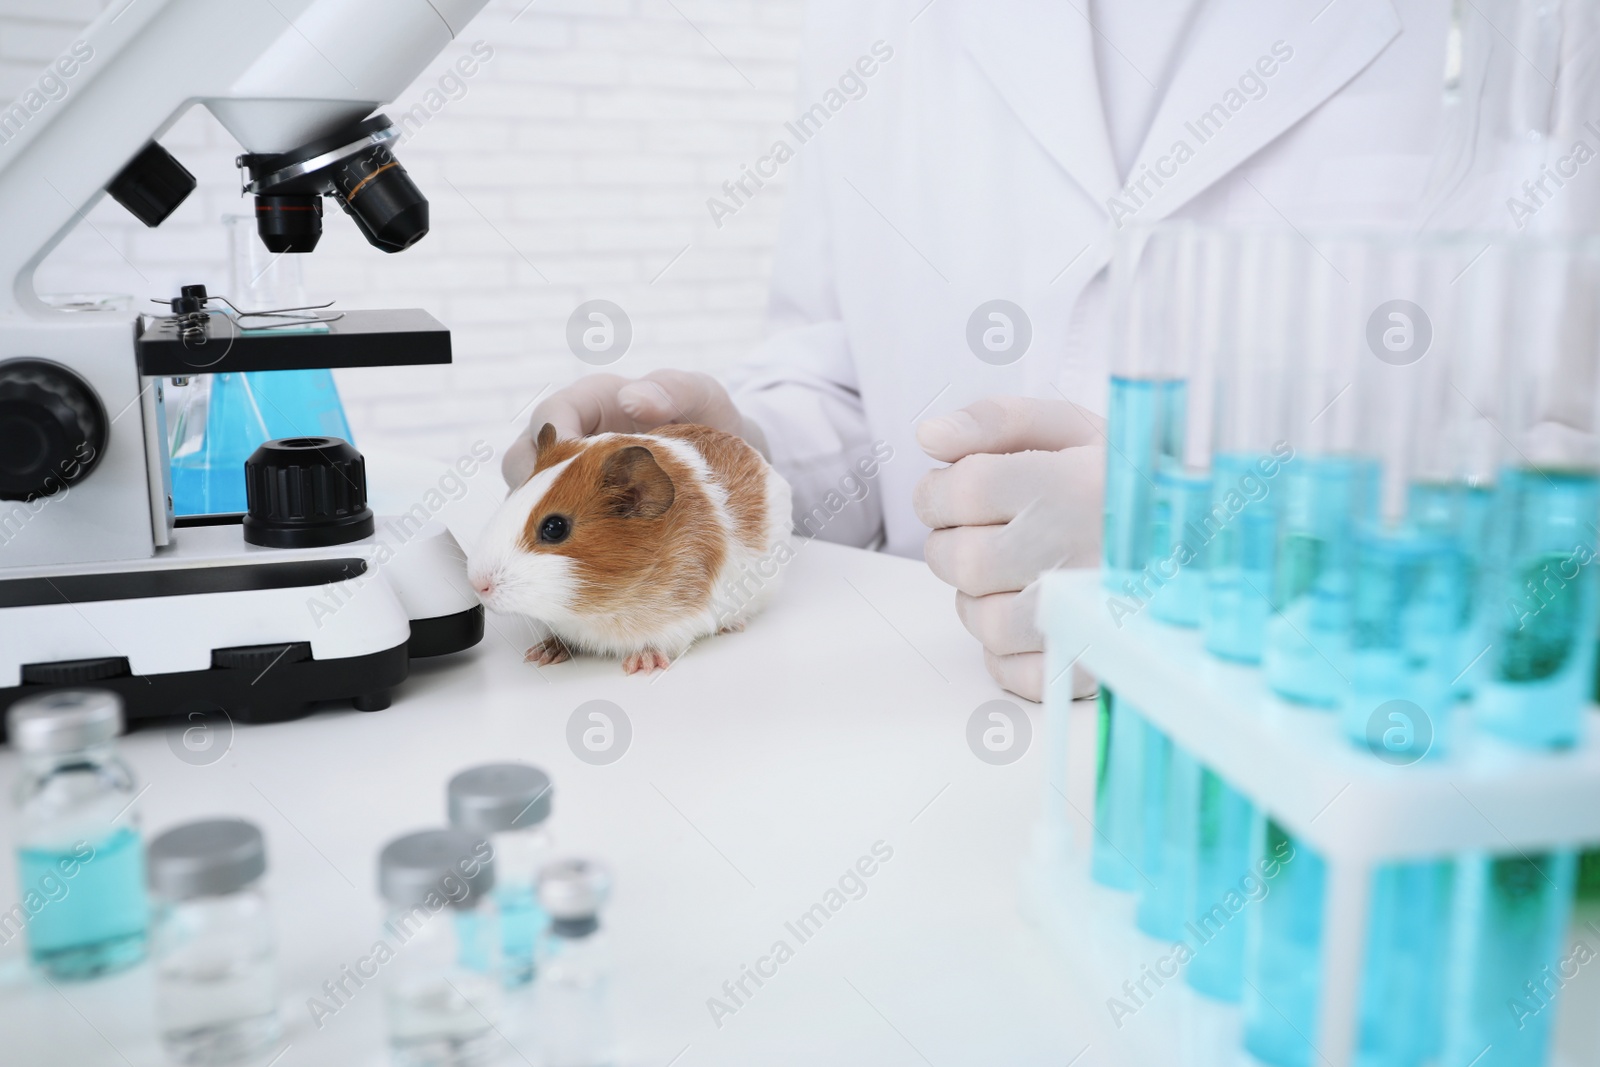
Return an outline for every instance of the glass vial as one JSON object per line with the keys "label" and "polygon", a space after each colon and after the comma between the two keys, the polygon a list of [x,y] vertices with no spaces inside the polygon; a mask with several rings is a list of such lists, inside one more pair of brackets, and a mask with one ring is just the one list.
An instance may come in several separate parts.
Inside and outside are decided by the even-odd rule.
{"label": "glass vial", "polygon": [[544,867],[539,878],[539,900],[552,919],[539,949],[538,1024],[544,1067],[611,1067],[615,1062],[614,1037],[609,1003],[610,949],[600,923],[600,911],[610,891],[610,876],[603,867],[582,859],[569,859]]}
{"label": "glass vial", "polygon": [[457,830],[429,830],[405,835],[388,843],[379,856],[379,890],[388,907],[383,940],[399,946],[390,965],[386,995],[392,1062],[398,1067],[477,1067],[493,1062],[501,1049],[496,1031],[502,1006],[496,942],[489,895],[495,883],[495,866],[488,841]]}
{"label": "glass vial", "polygon": [[272,919],[260,883],[266,868],[264,840],[258,827],[237,818],[191,822],[168,830],[151,841],[148,855],[149,887],[156,907],[151,950],[156,972],[156,1009],[163,1042],[172,1058],[186,1064],[214,1065],[236,1062],[271,1049],[280,1037]]}
{"label": "glass vial", "polygon": [[550,843],[545,823],[551,813],[552,787],[548,774],[528,764],[496,763],[471,768],[455,775],[446,786],[451,827],[489,840],[495,861],[495,886],[492,894],[499,925],[502,977],[507,989],[527,985],[535,977],[535,946],[548,921],[535,893],[537,871],[549,859]]}
{"label": "glass vial", "polygon": [[134,776],[116,753],[115,740],[123,725],[121,701],[113,692],[64,689],[19,701],[8,711],[9,736],[23,763],[17,787],[17,865],[31,962],[52,979],[85,979],[131,966],[144,958],[148,918],[143,848],[139,830]]}

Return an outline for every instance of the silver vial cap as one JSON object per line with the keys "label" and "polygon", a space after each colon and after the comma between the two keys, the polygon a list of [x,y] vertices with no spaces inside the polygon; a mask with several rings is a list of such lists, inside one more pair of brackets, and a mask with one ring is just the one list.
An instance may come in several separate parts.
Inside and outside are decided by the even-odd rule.
{"label": "silver vial cap", "polygon": [[8,713],[8,735],[13,746],[20,752],[31,754],[61,754],[75,751],[112,740],[123,731],[122,701],[115,693],[103,690],[57,690],[21,700],[12,705]]}
{"label": "silver vial cap", "polygon": [[415,832],[392,840],[383,848],[379,858],[379,892],[391,904],[405,906],[443,901],[458,907],[474,903],[494,887],[493,852],[480,836],[457,830],[440,829]]}
{"label": "silver vial cap", "polygon": [[581,920],[595,917],[608,898],[611,885],[611,878],[606,868],[589,860],[575,858],[550,863],[540,870],[538,884],[538,895],[541,906],[555,919],[569,921]]}
{"label": "silver vial cap", "polygon": [[448,811],[451,827],[479,835],[531,828],[543,822],[551,814],[552,786],[547,773],[530,765],[518,763],[493,763],[467,769],[450,778],[447,788]]}
{"label": "silver vial cap", "polygon": [[225,895],[242,889],[259,879],[267,869],[263,834],[254,824],[240,819],[223,818],[190,822],[165,831],[150,843],[147,853],[148,884],[153,892],[169,900]]}

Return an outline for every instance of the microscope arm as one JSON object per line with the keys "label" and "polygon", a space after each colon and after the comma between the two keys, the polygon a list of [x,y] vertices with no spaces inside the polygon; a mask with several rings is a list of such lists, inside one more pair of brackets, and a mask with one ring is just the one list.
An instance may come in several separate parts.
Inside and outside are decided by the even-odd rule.
{"label": "microscope arm", "polygon": [[206,105],[249,153],[279,153],[317,139],[395,99],[488,0],[123,0],[97,18],[77,41],[19,100],[0,112],[0,270],[0,322],[56,315],[34,294],[32,276],[39,263],[87,213],[126,164],[195,102]]}

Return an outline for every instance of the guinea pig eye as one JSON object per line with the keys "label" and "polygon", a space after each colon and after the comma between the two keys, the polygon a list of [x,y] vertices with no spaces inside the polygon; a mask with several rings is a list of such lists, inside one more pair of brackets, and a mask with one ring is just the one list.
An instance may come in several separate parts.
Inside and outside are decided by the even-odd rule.
{"label": "guinea pig eye", "polygon": [[558,515],[552,515],[545,518],[539,526],[538,535],[539,542],[543,544],[556,544],[566,540],[570,533],[570,523],[566,517]]}

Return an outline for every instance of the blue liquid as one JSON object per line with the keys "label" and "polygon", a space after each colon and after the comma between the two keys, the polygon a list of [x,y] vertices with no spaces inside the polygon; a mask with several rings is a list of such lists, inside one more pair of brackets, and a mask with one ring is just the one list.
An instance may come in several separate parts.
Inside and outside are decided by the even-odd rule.
{"label": "blue liquid", "polygon": [[1326,868],[1323,860],[1302,843],[1295,842],[1271,820],[1265,821],[1264,856],[1293,855],[1281,868],[1269,894],[1253,907],[1250,952],[1246,960],[1247,982],[1243,998],[1245,1048],[1269,1067],[1308,1067],[1316,1058],[1314,1047],[1319,1007]]}
{"label": "blue liquid", "polygon": [[[17,854],[22,901],[31,915],[27,928],[30,960],[52,977],[70,980],[87,978],[126,967],[144,959],[148,918],[142,841],[133,830],[121,828],[88,850],[20,848]],[[29,901],[42,901],[36,911]]]}
{"label": "blue liquid", "polygon": [[1374,873],[1361,1001],[1357,1062],[1363,1067],[1411,1067],[1435,1061],[1442,1043],[1443,986],[1449,973],[1447,928],[1454,867],[1446,861],[1384,865]]}
{"label": "blue liquid", "polygon": [[1548,1062],[1553,1022],[1562,1005],[1557,983],[1575,887],[1576,863],[1572,851],[1508,857],[1463,859],[1458,865],[1455,937],[1458,955],[1451,968],[1444,1063],[1450,1067],[1465,1067],[1489,1047],[1474,1067],[1540,1067]]}
{"label": "blue liquid", "polygon": [[1460,594],[1461,619],[1458,624],[1461,660],[1454,686],[1455,695],[1460,699],[1469,698],[1474,688],[1474,680],[1484,668],[1483,660],[1467,669],[1483,646],[1470,647],[1473,611],[1481,590],[1493,506],[1494,494],[1489,488],[1457,484],[1419,483],[1411,487],[1408,494],[1408,521],[1417,531],[1451,539],[1460,555],[1463,569]]}
{"label": "blue liquid", "polygon": [[204,436],[197,452],[172,458],[172,471],[175,513],[181,515],[241,512],[247,509],[243,470],[245,460],[266,440],[299,436],[333,436],[351,440],[350,430],[330,370],[315,370],[230,373],[212,375]]}
{"label": "blue liquid", "polygon": [[1379,469],[1375,461],[1346,456],[1300,460],[1280,474],[1272,491],[1280,494],[1278,538],[1272,594],[1276,613],[1267,624],[1262,668],[1268,685],[1283,698],[1317,707],[1335,707],[1343,696],[1344,678],[1341,668],[1350,620],[1354,529],[1375,517]]}
{"label": "blue liquid", "polygon": [[1195,818],[1200,769],[1193,758],[1156,729],[1147,725],[1145,732],[1143,793],[1142,866],[1136,922],[1140,930],[1169,942],[1183,939],[1187,913],[1191,850],[1197,828]]}
{"label": "blue liquid", "polygon": [[1238,893],[1251,861],[1251,828],[1255,817],[1250,803],[1211,771],[1202,769],[1199,781],[1197,823],[1194,839],[1193,874],[1188,910],[1196,950],[1186,969],[1185,978],[1191,987],[1212,998],[1237,1003],[1242,992],[1247,920],[1227,907],[1229,893]]}
{"label": "blue liquid", "polygon": [[[1206,577],[1205,645],[1214,656],[1253,665],[1261,661],[1266,624],[1272,610],[1271,595],[1277,537],[1277,495],[1264,473],[1272,470],[1274,479],[1282,478],[1282,463],[1270,456],[1251,454],[1223,454],[1213,461],[1212,510],[1199,527],[1209,540]],[[1264,495],[1256,488],[1264,485],[1268,487]]]}
{"label": "blue liquid", "polygon": [[535,978],[535,950],[537,942],[548,923],[548,917],[538,903],[532,886],[508,886],[497,888],[493,894],[500,918],[504,984],[508,987],[524,986]]}
{"label": "blue liquid", "polygon": [[1149,728],[1131,706],[1116,699],[1108,687],[1101,686],[1099,702],[1099,731],[1095,812],[1095,833],[1091,862],[1091,877],[1097,882],[1123,891],[1135,889],[1139,874],[1134,865],[1142,855],[1142,769],[1145,731]]}
{"label": "blue liquid", "polygon": [[1490,665],[1479,680],[1475,698],[1478,721],[1485,730],[1527,747],[1565,747],[1575,743],[1594,677],[1597,621],[1595,520],[1600,514],[1600,479],[1589,473],[1513,469],[1503,473],[1489,545],[1490,562],[1484,599],[1478,606],[1478,646],[1490,645]]}
{"label": "blue liquid", "polygon": [[1110,382],[1103,546],[1106,586],[1121,591],[1125,581],[1136,580],[1149,561],[1157,472],[1175,466],[1182,454],[1186,423],[1187,386],[1183,380],[1130,379],[1113,376]]}
{"label": "blue liquid", "polygon": [[1455,539],[1406,526],[1396,530],[1365,528],[1356,537],[1354,607],[1346,672],[1350,683],[1341,710],[1346,736],[1387,762],[1403,766],[1445,751],[1456,693],[1455,682],[1472,656],[1463,649],[1469,597],[1470,568]]}
{"label": "blue liquid", "polygon": [[1150,603],[1152,616],[1174,626],[1197,627],[1202,623],[1206,586],[1205,572],[1208,538],[1204,531],[1204,522],[1211,509],[1211,480],[1209,476],[1182,471],[1162,471],[1157,476],[1157,506],[1152,527],[1152,570],[1164,583]]}

